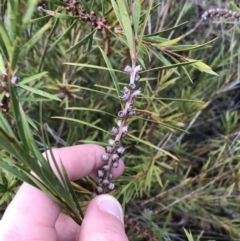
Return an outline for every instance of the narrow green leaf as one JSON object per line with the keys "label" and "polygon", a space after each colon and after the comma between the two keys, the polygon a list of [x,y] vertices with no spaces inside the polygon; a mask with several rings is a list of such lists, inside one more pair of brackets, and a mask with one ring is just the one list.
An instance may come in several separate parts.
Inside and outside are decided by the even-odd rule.
{"label": "narrow green leaf", "polygon": [[147,12],[144,14],[144,22],[142,27],[141,25],[141,31],[139,35],[138,42],[138,46],[141,46],[142,41],[145,29],[147,24],[148,18],[150,14],[152,8],[153,2],[153,0],[149,0],[149,4]]}
{"label": "narrow green leaf", "polygon": [[45,32],[51,27],[51,21],[50,21],[42,27],[29,41],[25,43],[21,49],[19,56],[19,58],[24,56],[28,51],[30,48],[34,46],[37,41],[42,38],[42,36],[44,33]]}
{"label": "narrow green leaf", "polygon": [[151,43],[163,43],[170,40],[167,39],[159,36],[153,36],[147,37],[149,36],[143,36],[143,40],[146,42]]}
{"label": "narrow green leaf", "polygon": [[[81,19],[77,16],[75,16],[59,13],[59,12],[55,12],[54,11],[53,16],[60,19],[66,19],[70,20]],[[49,11],[48,13],[51,15]]]}
{"label": "narrow green leaf", "polygon": [[7,151],[8,153],[12,153],[10,154],[15,157],[19,160],[20,160],[25,156],[23,155],[22,154],[23,150],[22,149],[17,142],[17,140],[10,135],[9,136],[7,132],[0,127],[0,138],[1,140],[0,145],[1,149]]}
{"label": "narrow green leaf", "polygon": [[50,30],[49,34],[47,35],[47,39],[52,39],[52,37],[56,32],[56,31],[59,26],[60,19],[56,18],[55,17],[53,25]]}
{"label": "narrow green leaf", "polygon": [[82,107],[68,107],[64,109],[69,110],[77,110],[81,111],[94,112],[103,113],[101,114],[107,115],[114,116],[112,117],[116,118],[118,117],[112,114],[98,109],[94,109]]}
{"label": "narrow green leaf", "polygon": [[8,27],[8,33],[10,41],[14,44],[15,40],[21,36],[19,33],[19,31],[22,25],[22,13],[23,12],[19,11],[20,7],[20,2],[18,1],[10,1],[12,0],[8,1],[7,9]]}
{"label": "narrow green leaf", "polygon": [[218,74],[211,69],[211,67],[204,63],[200,61],[197,62],[192,64],[191,65],[196,68],[202,72],[203,72],[213,75],[218,76]]}
{"label": "narrow green leaf", "polygon": [[137,35],[139,26],[140,18],[141,10],[141,6],[139,0],[135,0],[134,2],[133,9],[133,22],[135,35]]}
{"label": "narrow green leaf", "polygon": [[12,57],[13,47],[11,42],[7,31],[2,21],[0,21],[0,36],[3,41],[5,49],[6,47],[7,52],[7,56],[4,57],[9,58],[11,58]]}
{"label": "narrow green leaf", "polygon": [[51,18],[51,16],[49,15],[41,17],[38,18],[32,19],[29,21],[29,24],[41,22],[41,21],[45,22]]}
{"label": "narrow green leaf", "polygon": [[209,46],[208,46],[204,44],[205,45],[183,45],[171,46],[167,46],[167,49],[177,52],[178,51],[183,51],[196,50],[200,50],[211,47]]}
{"label": "narrow green leaf", "polygon": [[18,97],[18,101],[31,102],[49,102],[53,100],[49,99],[43,98],[31,97],[33,98],[29,97],[31,98],[25,97]]}
{"label": "narrow green leaf", "polygon": [[146,37],[157,36],[162,34],[168,32],[175,30],[185,24],[189,22],[186,22],[188,21],[181,23],[180,24],[170,28],[165,29],[159,32],[157,32],[147,35],[143,36]]}
{"label": "narrow green leaf", "polygon": [[161,47],[167,47],[175,44],[179,42],[184,36],[184,35],[181,36],[174,39],[169,40],[155,44],[158,46]]}
{"label": "narrow green leaf", "polygon": [[[120,88],[118,82],[119,82],[115,73],[113,70],[109,70],[111,76],[116,89],[119,97],[121,93],[120,92]],[[106,63],[108,68],[111,69],[112,69],[112,66],[107,56],[103,50],[99,47],[100,50]]]}
{"label": "narrow green leaf", "polygon": [[106,14],[107,8],[107,4],[105,0],[103,1],[101,1],[102,11],[104,17]]}
{"label": "narrow green leaf", "polygon": [[[125,12],[121,14],[120,11],[119,7],[118,6],[114,0],[111,0],[112,5],[117,18],[124,32],[127,31],[124,28],[124,23],[122,17],[122,15],[126,13],[127,12]],[[131,38],[132,38],[130,41],[130,37],[128,34],[128,38],[125,32],[125,35],[127,39],[127,41],[121,36],[119,36],[112,31],[111,31],[113,35],[115,35],[117,38],[121,39],[124,44],[126,44],[126,45],[130,50],[130,54],[134,53],[133,52],[133,35],[131,35]],[[131,45],[132,45],[132,49],[130,49],[129,40]],[[125,4],[123,3],[119,2],[121,3],[119,4]],[[131,34],[132,34],[132,28],[131,30]],[[128,29],[130,28],[128,27],[127,27]],[[128,33],[130,33],[129,30]]]}
{"label": "narrow green leaf", "polygon": [[63,6],[64,7],[68,6],[68,4],[58,0],[48,0],[49,3],[52,3],[58,6]]}
{"label": "narrow green leaf", "polygon": [[49,15],[59,19],[66,19],[71,20],[80,19],[80,17],[78,16],[74,16],[72,15],[59,13],[58,11],[60,7],[55,11],[54,11],[46,9],[42,9],[42,11]]}
{"label": "narrow green leaf", "polygon": [[78,217],[82,220],[82,219],[84,216],[84,215],[81,208],[79,204],[79,200],[78,199],[71,183],[71,180],[70,180],[65,168],[63,165],[61,165],[64,178],[65,184],[66,182],[67,189],[71,196],[76,208],[77,213],[76,213]]}
{"label": "narrow green leaf", "polygon": [[[0,126],[1,130],[5,132],[10,138],[11,140],[16,140],[16,137],[12,129],[12,128],[6,120],[1,111],[0,114]],[[14,142],[16,141],[12,141]]]}
{"label": "narrow green leaf", "polygon": [[14,43],[13,50],[10,63],[11,64],[11,68],[14,70],[16,69],[18,61],[20,49],[20,38],[17,38],[15,42]]}
{"label": "narrow green leaf", "polygon": [[62,36],[61,36],[53,43],[48,51],[49,52],[59,43],[63,40],[69,35],[71,31],[75,26],[77,24],[78,20],[75,20],[70,26],[64,33]]}
{"label": "narrow green leaf", "polygon": [[[126,7],[125,1],[121,0],[123,1],[117,1],[119,9],[119,11],[121,18],[122,28],[127,39],[129,49],[131,57],[134,56],[134,40],[132,26],[131,26],[132,24],[130,19],[129,12]],[[111,0],[111,2],[114,2],[114,0]]]}
{"label": "narrow green leaf", "polygon": [[57,117],[52,117],[50,118],[58,119],[67,120],[79,123],[90,127],[101,131],[106,133],[110,133],[109,132],[95,125],[91,124],[91,123],[76,119],[72,118],[65,117],[61,117],[55,116]]}
{"label": "narrow green leaf", "polygon": [[[62,171],[60,170],[60,166],[57,162],[51,148],[50,148],[48,152],[46,152],[46,158],[47,162],[44,162],[46,161],[42,159],[44,158],[40,158],[41,163],[43,163],[43,165],[51,163],[50,162],[51,159],[53,163],[56,170],[56,174],[58,177],[58,178],[66,190],[65,180]],[[49,140],[45,130],[44,134],[45,138],[43,136],[44,142],[45,143],[46,141],[44,140],[47,140],[47,145],[50,146],[51,146]],[[53,175],[54,174],[50,172],[49,171],[45,177],[51,182],[51,175]],[[47,170],[48,169],[48,165],[46,165]],[[53,188],[54,190],[54,185]],[[66,191],[68,191],[67,189]],[[57,190],[56,192],[58,192]]]}
{"label": "narrow green leaf", "polygon": [[21,32],[23,32],[25,30],[26,26],[29,22],[33,14],[36,10],[36,6],[38,1],[36,0],[28,0],[27,8],[25,13],[22,19],[23,26],[22,24],[21,29],[22,27]]}
{"label": "narrow green leaf", "polygon": [[93,31],[89,33],[86,37],[81,40],[76,44],[64,52],[67,53],[71,52],[79,48],[85,43],[86,43],[86,41],[91,39],[93,35],[96,31],[95,28]]}
{"label": "narrow green leaf", "polygon": [[12,163],[6,162],[1,159],[0,160],[0,166],[2,169],[7,171],[17,177],[21,180],[30,184],[31,185],[36,186],[35,184],[29,177],[30,174],[27,173],[26,170],[24,170],[21,166],[17,166],[17,165]]}
{"label": "narrow green leaf", "polygon": [[128,47],[128,44],[125,36],[117,34],[111,29],[110,30],[111,34],[117,38],[119,40],[125,45]]}
{"label": "narrow green leaf", "polygon": [[77,63],[64,63],[64,64],[76,66],[83,67],[92,68],[99,69],[103,70],[112,71],[118,72],[126,74],[126,72],[120,70],[114,69],[108,69],[110,68],[100,66],[87,64]]}
{"label": "narrow green leaf", "polygon": [[184,231],[186,236],[187,236],[188,241],[194,241],[194,239],[190,231],[189,233],[184,227],[183,229]]}
{"label": "narrow green leaf", "polygon": [[60,101],[62,100],[57,97],[44,91],[28,86],[20,83],[19,82],[18,86],[26,90],[31,92],[45,97],[49,99]]}
{"label": "narrow green leaf", "polygon": [[49,73],[45,71],[40,73],[39,73],[35,75],[28,77],[22,79],[17,85],[18,87],[20,83],[21,85],[27,84],[33,81],[38,80],[47,75]]}
{"label": "narrow green leaf", "polygon": [[[82,87],[83,86],[79,87],[78,85],[79,89],[84,90],[85,90],[93,92],[104,95],[107,96],[105,95],[112,97],[116,99],[120,99],[115,95],[112,95],[108,93],[102,91],[96,90],[92,88]],[[112,88],[107,87],[105,88],[109,90],[111,89],[112,91],[116,91],[116,90]],[[93,85],[97,87],[99,86],[97,85]],[[102,85],[101,88],[103,88]]]}
{"label": "narrow green leaf", "polygon": [[158,148],[160,147],[154,145],[148,141],[145,141],[140,138],[138,138],[130,134],[127,134],[127,136],[131,137],[133,139],[146,145],[147,146],[154,148],[154,149],[159,151],[173,158],[174,160],[179,161],[177,157],[166,151],[161,148]]}
{"label": "narrow green leaf", "polygon": [[5,64],[1,54],[0,55],[0,74],[2,74],[6,75],[7,72],[6,71]]}
{"label": "narrow green leaf", "polygon": [[22,106],[21,108],[20,102],[19,104],[16,96],[15,91],[11,85],[10,85],[11,103],[14,115],[14,118],[16,122],[17,132],[18,130],[18,135],[21,136],[21,140],[24,146],[28,147],[28,141],[26,137],[25,132],[28,131],[24,129],[24,122],[27,120],[22,119],[21,110]]}
{"label": "narrow green leaf", "polygon": [[24,112],[25,116],[25,117],[28,123],[37,131],[38,131],[38,129],[36,125],[30,117],[25,113]]}
{"label": "narrow green leaf", "polygon": [[[161,61],[164,65],[168,66],[172,66],[172,63],[166,58],[165,57],[161,52],[157,51],[156,50],[149,47],[148,49]],[[180,74],[176,68],[172,68],[173,73],[174,71],[179,77],[180,75]]]}
{"label": "narrow green leaf", "polygon": [[82,6],[83,4],[83,6],[88,13],[90,12],[89,9],[87,2],[84,0],[79,0],[81,4]]}
{"label": "narrow green leaf", "polygon": [[191,77],[188,72],[184,66],[181,66],[181,67],[187,76],[191,83],[193,83],[193,81]]}
{"label": "narrow green leaf", "polygon": [[115,0],[111,0],[111,3],[114,10],[116,16],[119,22],[122,29],[123,29],[123,25],[122,20],[120,13],[119,8]]}
{"label": "narrow green leaf", "polygon": [[2,50],[4,57],[5,55],[6,60],[9,60],[9,56],[8,51],[5,45],[5,42],[4,44],[2,37],[1,39],[1,34],[0,36],[0,42],[1,50]]}
{"label": "narrow green leaf", "polygon": [[177,63],[179,64],[173,64],[169,66],[163,66],[151,69],[146,69],[148,70],[141,71],[141,73],[146,73],[146,72],[158,70],[163,69],[169,69],[182,66],[187,65],[189,65],[200,61],[188,61],[190,62],[186,61],[188,62]]}

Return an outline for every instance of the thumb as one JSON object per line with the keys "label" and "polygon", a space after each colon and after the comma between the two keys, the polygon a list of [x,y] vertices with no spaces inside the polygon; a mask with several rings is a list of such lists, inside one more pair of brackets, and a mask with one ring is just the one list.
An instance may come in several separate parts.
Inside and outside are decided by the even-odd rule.
{"label": "thumb", "polygon": [[107,194],[103,194],[94,198],[89,204],[87,208],[81,228],[80,234],[79,241],[128,241],[127,237],[124,230],[123,215],[122,209],[118,201],[113,197]]}

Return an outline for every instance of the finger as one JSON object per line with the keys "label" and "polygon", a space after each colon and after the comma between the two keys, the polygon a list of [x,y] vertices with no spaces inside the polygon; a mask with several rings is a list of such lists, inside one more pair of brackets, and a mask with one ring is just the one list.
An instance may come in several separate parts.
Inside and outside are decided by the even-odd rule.
{"label": "finger", "polygon": [[[60,213],[60,208],[45,194],[39,190],[25,183],[24,183],[19,190],[14,199],[5,213],[0,225],[1,225],[0,230],[18,229],[23,237],[29,236],[29,232],[36,234],[33,238],[37,239],[38,238],[44,240],[44,235],[48,235],[48,240],[55,240],[56,236],[55,229],[54,227],[57,219]],[[63,164],[71,180],[76,180],[89,174],[93,176],[102,165],[101,157],[104,152],[104,148],[96,145],[81,145],[56,149],[52,151],[57,162]],[[119,168],[115,169],[114,173],[117,178],[123,172],[124,164],[120,162]],[[54,166],[51,158],[48,158],[52,167]],[[19,236],[14,239],[7,239],[10,240],[21,240]],[[44,227],[45,232],[41,231]],[[24,240],[32,240],[28,238]],[[1,236],[1,231],[0,232],[0,238]]]}
{"label": "finger", "polygon": [[111,241],[115,240],[120,241],[127,241],[128,239],[125,233],[124,229],[123,218],[123,214],[122,209],[118,201],[113,197],[107,194],[103,194],[94,198],[89,204],[87,208],[81,228],[80,235],[78,241],[94,241],[98,240],[105,241]]}
{"label": "finger", "polygon": [[[87,144],[85,145],[81,145],[56,149],[52,150],[57,163],[61,166],[61,162],[62,162],[69,176],[72,181],[77,180],[85,176],[90,175],[93,177],[96,177],[97,170],[103,166],[102,155],[104,152],[104,148],[97,145]],[[121,160],[118,167],[113,169],[113,174],[115,178],[119,177],[123,172],[124,168],[124,164]],[[50,152],[47,152],[42,155],[49,157],[51,166],[55,170],[54,164],[51,158]]]}
{"label": "finger", "polygon": [[77,239],[80,229],[79,225],[72,220],[68,215],[61,213],[58,218],[55,224],[55,228],[57,232],[57,241],[73,241],[77,240]]}

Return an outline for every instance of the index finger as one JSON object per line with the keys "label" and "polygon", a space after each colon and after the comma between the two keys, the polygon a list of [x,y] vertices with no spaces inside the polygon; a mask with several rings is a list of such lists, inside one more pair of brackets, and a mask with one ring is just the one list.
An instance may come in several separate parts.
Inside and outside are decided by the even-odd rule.
{"label": "index finger", "polygon": [[[86,145],[81,145],[69,147],[66,147],[58,149],[53,149],[52,151],[56,161],[60,167],[61,162],[62,162],[69,176],[70,180],[74,181],[79,179],[90,174],[92,177],[96,177],[97,170],[103,166],[102,155],[104,152],[104,148],[100,146],[91,144],[84,144]],[[124,169],[124,165],[121,160],[118,168],[113,169],[113,177],[119,177],[122,173]],[[48,155],[51,166],[55,173],[55,168],[50,154],[48,150]],[[46,157],[46,153],[42,154]]]}

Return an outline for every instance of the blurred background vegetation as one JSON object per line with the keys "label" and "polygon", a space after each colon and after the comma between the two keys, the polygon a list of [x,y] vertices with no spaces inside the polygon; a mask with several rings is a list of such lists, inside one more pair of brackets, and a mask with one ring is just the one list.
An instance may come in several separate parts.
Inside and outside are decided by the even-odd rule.
{"label": "blurred background vegetation", "polygon": [[[115,182],[116,188],[113,193],[121,202],[125,210],[126,228],[130,240],[167,240],[176,241],[187,240],[183,227],[192,233],[194,240],[240,240],[240,161],[239,124],[240,116],[239,109],[240,47],[239,43],[240,31],[239,22],[233,19],[214,18],[206,20],[201,20],[201,16],[207,9],[219,7],[240,12],[238,1],[208,0],[164,0],[154,1],[154,5],[160,3],[148,19],[145,34],[161,32],[160,37],[167,39],[173,39],[185,35],[177,45],[201,45],[213,40],[208,47],[197,50],[175,50],[179,55],[203,61],[219,75],[210,74],[188,65],[184,67],[163,69],[142,73],[140,85],[143,95],[136,101],[137,116],[129,120],[132,136],[124,138],[124,144],[127,148],[124,158],[126,166],[124,175]],[[63,63],[78,63],[106,67],[106,63],[99,48],[103,49],[114,69],[121,70],[130,63],[128,48],[120,42],[116,36],[104,30],[95,33],[85,40],[81,41],[92,32],[91,23],[57,18],[36,9],[31,22],[26,29],[19,45],[24,47],[29,41],[32,46],[19,57],[15,74],[21,82],[24,78],[28,88],[23,84],[15,89],[25,112],[36,126],[32,131],[39,150],[44,151],[46,147],[40,129],[45,129],[52,147],[60,147],[86,143],[95,143],[105,146],[110,136],[108,132],[115,123],[117,112],[121,110],[121,103],[116,97],[116,91],[109,72],[101,69],[65,64]],[[22,182],[10,173],[0,169],[0,210],[2,214]],[[140,53],[145,69],[153,69],[168,63],[174,64],[174,58],[169,54],[163,59],[160,51],[152,52],[148,50]],[[118,24],[114,12],[107,12],[110,7],[110,1],[86,1],[90,9],[94,10],[97,16],[105,15],[108,19],[108,25],[114,26]],[[87,178],[77,183],[81,201],[91,200],[94,185],[91,179]],[[7,22],[5,9],[6,1],[2,0],[0,7],[1,22]],[[120,86],[128,84],[128,78],[121,73],[116,73]],[[178,157],[179,163],[168,155],[151,147],[148,142]],[[57,6],[49,1],[45,8],[56,11]],[[26,1],[20,1],[22,13],[27,9]],[[147,9],[148,1],[140,1],[143,9]],[[40,73],[40,77],[30,80],[26,78]],[[50,26],[39,33],[40,29],[47,25]],[[83,122],[70,121],[69,117]],[[61,101],[54,100],[52,96],[58,97]],[[80,42],[76,49],[70,49]],[[163,31],[176,26],[173,30]],[[68,107],[80,107],[75,110]],[[52,94],[49,99],[46,93]]]}

